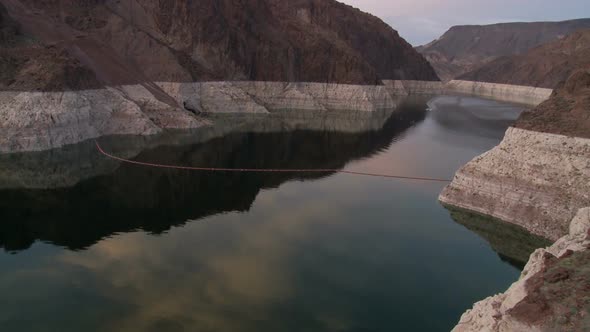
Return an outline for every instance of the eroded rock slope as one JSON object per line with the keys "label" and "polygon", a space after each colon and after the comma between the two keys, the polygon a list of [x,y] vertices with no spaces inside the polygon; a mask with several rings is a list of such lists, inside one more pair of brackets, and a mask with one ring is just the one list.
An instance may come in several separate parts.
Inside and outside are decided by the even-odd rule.
{"label": "eroded rock slope", "polygon": [[[8,30],[13,48],[39,53],[34,57],[19,57],[17,53],[6,61],[16,61],[15,70],[4,80],[5,88],[30,89],[25,69],[38,65],[39,75],[55,67],[54,78],[38,88],[48,89],[76,88],[72,81],[77,76],[84,77],[86,86],[93,86],[93,74],[101,81],[113,84],[129,84],[141,82],[146,79],[153,81],[184,82],[220,80],[237,80],[327,82],[357,84],[378,84],[381,79],[405,79],[438,80],[433,68],[397,32],[379,19],[354,8],[332,0],[304,0],[288,1],[266,0],[205,0],[201,1],[113,0],[82,1],[52,0],[3,0],[3,20]],[[71,75],[67,70],[81,72],[91,69],[86,75]],[[12,29],[15,21],[21,28]]]}
{"label": "eroded rock slope", "polygon": [[447,81],[458,77],[500,57],[526,53],[530,49],[548,42],[560,39],[578,30],[590,28],[590,18],[558,22],[505,23],[479,26],[475,25],[454,26],[438,39],[426,45],[417,48],[433,65],[441,79]]}
{"label": "eroded rock slope", "polygon": [[458,79],[464,80],[529,86],[549,88],[555,88],[579,68],[585,68],[590,66],[590,30],[586,29],[575,32],[562,39],[557,40],[541,45],[522,54],[500,57],[472,71],[458,77]]}

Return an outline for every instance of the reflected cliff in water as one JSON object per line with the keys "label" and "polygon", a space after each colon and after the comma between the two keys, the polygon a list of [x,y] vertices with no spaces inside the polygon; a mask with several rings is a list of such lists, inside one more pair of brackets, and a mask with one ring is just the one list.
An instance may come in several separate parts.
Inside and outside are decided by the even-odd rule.
{"label": "reflected cliff in water", "polygon": [[450,213],[452,219],[478,235],[489,243],[491,247],[498,255],[502,260],[521,270],[523,269],[528,261],[530,256],[536,249],[545,248],[551,245],[551,241],[528,232],[521,227],[491,217],[448,206],[444,206]]}
{"label": "reflected cliff in water", "polygon": [[[28,248],[37,240],[77,250],[84,249],[113,234],[138,230],[159,234],[187,221],[230,211],[247,211],[261,190],[276,187],[287,181],[313,179],[327,176],[331,174],[289,173],[255,174],[239,173],[213,173],[155,169],[119,164],[98,154],[92,141],[58,150],[40,153],[3,156],[0,162],[3,168],[0,180],[0,246],[8,251],[20,251]],[[251,120],[229,118],[224,120],[225,126],[217,126],[190,133],[186,132],[169,133],[157,138],[105,138],[100,144],[113,154],[138,160],[168,164],[236,168],[318,168],[341,169],[350,161],[368,157],[386,148],[409,128],[424,120],[426,113],[425,100],[408,100],[395,110],[372,113],[356,112],[333,114],[325,112],[276,113],[269,117]]]}

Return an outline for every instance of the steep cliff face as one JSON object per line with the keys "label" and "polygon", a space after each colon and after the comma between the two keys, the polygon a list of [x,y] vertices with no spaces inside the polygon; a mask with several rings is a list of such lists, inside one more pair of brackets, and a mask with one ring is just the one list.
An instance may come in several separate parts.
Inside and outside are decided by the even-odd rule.
{"label": "steep cliff face", "polygon": [[[169,128],[194,128],[210,123],[202,118],[201,112],[229,112],[266,113],[280,104],[292,109],[297,105],[318,110],[358,107],[363,110],[390,103],[391,97],[382,87],[368,86],[351,88],[343,83],[362,85],[381,85],[383,79],[438,80],[429,63],[385,23],[373,16],[332,0],[204,0],[200,1],[114,0],[0,0],[0,133],[0,152],[45,150],[102,136],[115,134],[150,135]],[[286,82],[315,82],[324,86],[289,86]],[[238,84],[234,81],[271,81],[263,84]],[[386,101],[377,101],[382,89]],[[229,82],[198,84],[205,81],[233,81]]]}
{"label": "steep cliff face", "polygon": [[[208,0],[202,1],[112,0],[78,1],[56,0],[2,0],[8,12],[29,36],[39,41],[34,47],[20,47],[42,52],[47,59],[38,56],[23,61],[31,67],[30,61],[42,62],[41,71],[59,61],[63,80],[70,84],[74,75],[68,75],[66,68],[73,58],[81,62],[102,81],[110,84],[137,83],[145,80],[181,82],[219,80],[299,81],[365,84],[378,84],[381,79],[406,79],[437,80],[437,76],[425,59],[421,56],[390,27],[377,18],[346,5],[330,0],[304,0],[288,1],[266,0]],[[28,88],[22,84],[13,86],[15,78],[3,78],[4,85],[10,88]],[[59,90],[62,86],[47,82],[39,88]],[[12,76],[23,77],[19,66]]]}
{"label": "steep cliff face", "polygon": [[476,81],[553,88],[557,87],[559,83],[564,82],[576,69],[590,67],[590,30],[580,30],[562,39],[550,42],[537,47],[521,55],[505,56],[494,60],[472,71],[460,76],[459,79],[471,81]]}
{"label": "steep cliff face", "polygon": [[416,48],[431,62],[440,78],[446,81],[453,79],[499,57],[524,53],[531,49],[544,43],[562,38],[577,30],[590,28],[590,19],[582,19],[559,22],[507,23],[479,26],[457,26],[453,27],[438,39],[426,45]]}
{"label": "steep cliff face", "polygon": [[508,130],[502,144],[470,162],[457,173],[453,181],[443,192],[439,198],[445,203],[493,216],[520,225],[535,234],[554,240],[566,234],[569,221],[581,207],[590,206],[590,100],[590,71],[580,70],[572,75],[562,87],[554,92],[551,98],[533,110],[524,112],[514,126]]}
{"label": "steep cliff face", "polygon": [[569,221],[580,207],[590,206],[590,139],[576,138],[514,128],[510,128],[501,144],[497,147],[470,162],[458,171],[453,181],[441,194],[440,199],[444,203],[495,217],[518,225],[537,235],[554,240],[566,234]]}

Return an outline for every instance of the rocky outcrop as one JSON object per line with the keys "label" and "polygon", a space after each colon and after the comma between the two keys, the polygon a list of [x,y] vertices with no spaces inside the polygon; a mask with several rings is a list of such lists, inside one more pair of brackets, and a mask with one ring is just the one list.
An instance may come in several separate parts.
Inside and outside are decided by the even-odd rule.
{"label": "rocky outcrop", "polygon": [[505,293],[494,296],[477,303],[461,317],[459,324],[454,328],[453,332],[502,331],[583,331],[590,328],[590,208],[584,208],[579,210],[569,225],[568,234],[546,249],[539,249],[532,254],[519,279]]}
{"label": "rocky outcrop", "polygon": [[182,128],[199,127],[205,123],[201,120],[196,118],[188,112],[173,108],[159,102],[151,96],[149,105],[140,99],[134,100],[129,98],[125,92],[112,88],[91,90],[56,92],[28,92],[8,91],[0,92],[0,152],[37,151],[55,148],[106,135],[152,135],[158,133],[164,128]]}
{"label": "rocky outcrop", "polygon": [[394,97],[385,86],[367,86],[357,85],[290,82],[265,82],[243,81],[239,82],[176,83],[157,83],[160,87],[188,108],[198,112],[213,113],[266,113],[270,111],[283,110],[345,110],[369,112],[397,106]]}
{"label": "rocky outcrop", "polygon": [[453,181],[441,194],[440,199],[444,203],[489,215],[520,225],[535,234],[554,240],[566,234],[569,221],[580,208],[590,205],[590,136],[589,132],[590,74],[589,70],[581,70],[571,76],[563,86],[552,94],[551,98],[534,109],[523,112],[513,127],[508,130],[504,139],[498,147],[476,158],[458,171]]}
{"label": "rocky outcrop", "polygon": [[564,38],[544,44],[526,52],[524,54],[500,57],[472,71],[457,77],[462,80],[487,82],[550,88],[556,87],[578,69],[590,67],[590,30],[582,30],[573,33]]}
{"label": "rocky outcrop", "polygon": [[[455,26],[438,39],[426,45],[417,48],[429,61],[436,70],[440,78],[445,82],[456,78],[502,56],[522,54],[539,45],[562,38],[578,30],[590,28],[590,19],[581,19],[559,22],[504,23],[480,26],[476,25]],[[524,85],[532,85],[529,83],[515,82],[511,84]],[[483,79],[474,79],[480,81],[488,81]]]}
{"label": "rocky outcrop", "polygon": [[458,171],[453,181],[440,195],[440,199],[443,203],[488,215],[516,224],[535,234],[554,240],[566,234],[570,220],[580,208],[590,205],[590,139],[564,136],[514,128],[510,128],[501,144],[492,150],[476,158]]}

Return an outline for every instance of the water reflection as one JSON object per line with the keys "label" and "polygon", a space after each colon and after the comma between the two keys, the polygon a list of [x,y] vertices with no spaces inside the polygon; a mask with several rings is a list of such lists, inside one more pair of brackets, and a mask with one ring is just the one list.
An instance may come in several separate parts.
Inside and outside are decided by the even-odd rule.
{"label": "water reflection", "polygon": [[[502,260],[479,236],[453,221],[436,199],[444,184],[404,181],[385,181],[381,178],[348,176],[343,174],[209,174],[130,167],[99,158],[91,145],[43,154],[6,157],[15,163],[0,164],[0,243],[7,251],[19,251],[15,256],[0,250],[0,331],[397,331],[448,331],[474,302],[504,289],[518,277],[519,271]],[[425,100],[403,105],[398,110],[373,114],[285,113],[262,119],[224,119],[225,125],[189,133],[175,133],[162,137],[133,140],[109,139],[100,144],[117,155],[143,160],[199,165],[261,167],[328,167],[442,177],[450,177],[460,165],[497,143],[507,126],[499,121],[485,136],[472,128],[477,122],[451,127],[438,122],[436,111],[426,112]],[[455,112],[469,112],[469,108],[456,106]]]}
{"label": "water reflection", "polygon": [[[432,119],[441,127],[446,129],[440,139],[447,140],[449,144],[460,146],[464,146],[477,147],[479,142],[467,139],[462,139],[467,135],[480,138],[486,138],[496,141],[503,136],[504,130],[517,119],[524,107],[508,104],[499,103],[494,101],[465,96],[438,96],[429,101],[429,106],[432,110]],[[449,136],[448,133],[459,133],[462,135],[456,136]]]}
{"label": "water reflection", "polygon": [[[91,142],[67,148],[59,155],[55,152],[43,153],[47,158],[25,155],[11,165],[21,172],[22,159],[45,160],[45,163],[29,163],[40,168],[24,173],[29,185],[34,186],[30,179],[38,179],[44,185],[51,183],[59,188],[37,189],[0,189],[0,246],[9,251],[26,250],[36,239],[73,249],[83,249],[112,234],[140,229],[153,233],[161,233],[190,219],[199,219],[206,216],[231,211],[248,211],[261,189],[276,187],[287,181],[320,178],[331,174],[287,173],[257,174],[235,173],[210,173],[152,169],[118,164],[100,157]],[[316,126],[322,123],[317,117],[301,122],[301,113],[295,125],[292,118],[286,117],[259,120],[231,133],[199,143],[162,146],[138,153],[134,160],[156,161],[168,164],[237,168],[319,168],[340,169],[350,161],[369,156],[386,148],[406,130],[423,120],[426,114],[422,103],[407,102],[398,111],[362,122],[357,117],[345,123],[349,132],[326,130],[308,130],[307,122]],[[130,155],[129,145],[136,147],[142,144],[126,145],[114,139],[118,146],[106,142],[105,146],[119,155]],[[93,177],[69,187],[60,187],[71,182],[71,178],[112,170],[109,174]],[[71,168],[73,157],[85,164]],[[334,126],[336,122],[324,116],[324,122]],[[168,142],[178,137],[166,137]],[[73,169],[82,171],[71,175]],[[48,167],[55,164],[62,167]]]}
{"label": "water reflection", "polygon": [[519,226],[504,222],[491,217],[481,215],[449,206],[445,206],[449,211],[453,220],[485,239],[502,260],[522,270],[528,261],[530,256],[536,249],[548,247],[552,243],[549,240],[535,235],[528,232]]}

